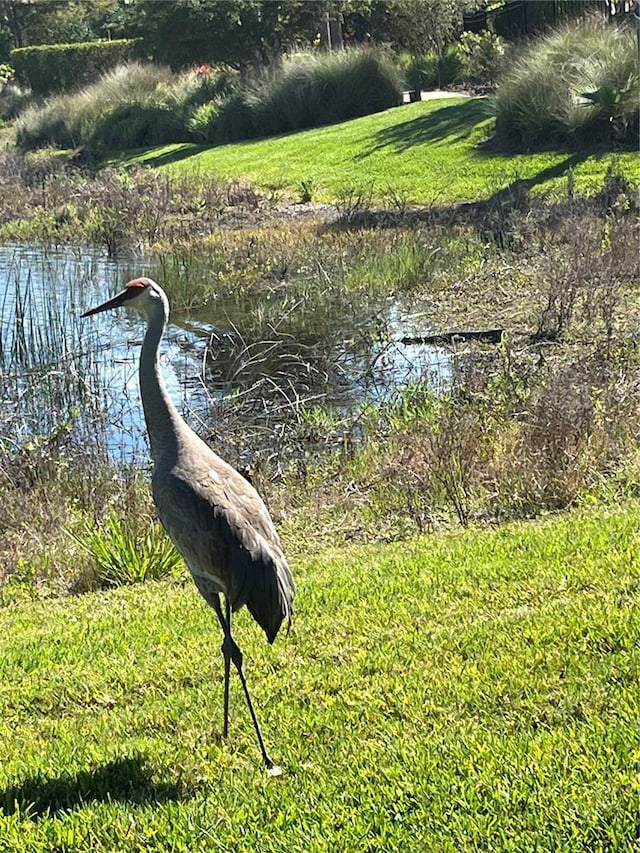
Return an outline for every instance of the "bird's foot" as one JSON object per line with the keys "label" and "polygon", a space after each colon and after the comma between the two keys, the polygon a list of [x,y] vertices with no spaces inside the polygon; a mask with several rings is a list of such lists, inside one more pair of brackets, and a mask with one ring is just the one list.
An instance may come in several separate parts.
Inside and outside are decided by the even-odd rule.
{"label": "bird's foot", "polygon": [[276,777],[281,776],[282,772],[281,768],[277,765],[269,758],[266,763],[267,772],[269,776]]}

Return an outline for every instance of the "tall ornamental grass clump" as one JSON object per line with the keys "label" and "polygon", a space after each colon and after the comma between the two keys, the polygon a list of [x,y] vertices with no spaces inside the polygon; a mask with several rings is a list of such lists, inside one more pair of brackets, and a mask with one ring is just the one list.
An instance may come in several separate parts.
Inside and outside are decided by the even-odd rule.
{"label": "tall ornamental grass clump", "polygon": [[596,141],[617,144],[637,138],[639,106],[639,78],[636,35],[628,26],[614,26],[596,18],[590,18],[561,28],[526,46],[501,77],[496,94],[496,131],[499,138],[510,144],[528,148],[559,144],[570,146]]}
{"label": "tall ornamental grass clump", "polygon": [[23,150],[47,146],[70,148],[81,147],[98,151],[126,149],[185,141],[219,142],[266,136],[340,121],[384,110],[402,102],[402,85],[400,72],[385,51],[369,50],[340,51],[333,54],[301,54],[286,60],[283,64],[241,84],[228,70],[206,70],[174,75],[169,69],[149,64],[133,64],[119,67],[94,84],[74,94],[54,96],[42,106],[33,106],[24,111],[17,121],[17,143]]}
{"label": "tall ornamental grass clump", "polygon": [[47,145],[66,148],[83,146],[100,149],[138,147],[149,145],[188,140],[189,136],[186,126],[186,113],[201,84],[196,75],[176,76],[167,68],[149,64],[132,63],[120,66],[104,75],[99,81],[73,94],[53,96],[42,106],[31,106],[19,117],[16,126],[18,144],[23,150]]}
{"label": "tall ornamental grass clump", "polygon": [[370,49],[320,53],[297,54],[286,60],[282,66],[254,79],[217,104],[203,105],[193,123],[194,131],[206,141],[217,142],[272,135],[345,120],[381,111],[402,103],[402,80],[400,72],[386,52]]}

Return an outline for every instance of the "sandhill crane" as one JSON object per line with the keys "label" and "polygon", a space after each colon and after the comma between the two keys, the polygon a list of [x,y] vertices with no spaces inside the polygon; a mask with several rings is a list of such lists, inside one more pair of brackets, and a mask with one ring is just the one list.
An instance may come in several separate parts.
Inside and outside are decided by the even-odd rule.
{"label": "sandhill crane", "polygon": [[[159,518],[190,570],[199,591],[216,612],[224,635],[222,650],[224,661],[224,704],[223,737],[228,735],[230,665],[232,661],[241,681],[266,768],[271,775],[279,775],[281,771],[267,753],[244,673],[242,654],[232,635],[231,614],[245,604],[272,644],[285,618],[291,624],[294,584],[276,529],[263,501],[250,483],[209,448],[183,420],[169,397],[160,373],[158,349],[169,315],[168,299],[160,286],[149,278],[138,278],[129,282],[117,296],[84,313],[85,317],[122,306],[130,306],[142,314],[147,323],[139,364],[140,390],[153,460],[152,493]],[[225,612],[221,607],[220,594],[225,597]]]}

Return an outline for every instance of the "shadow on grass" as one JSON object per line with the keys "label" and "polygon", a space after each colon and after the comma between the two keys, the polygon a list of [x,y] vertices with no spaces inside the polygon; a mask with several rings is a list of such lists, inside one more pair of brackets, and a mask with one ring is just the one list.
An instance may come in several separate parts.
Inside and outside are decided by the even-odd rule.
{"label": "shadow on grass", "polygon": [[472,203],[468,203],[475,205],[492,204],[499,200],[501,195],[505,194],[510,197],[515,186],[525,187],[529,190],[537,185],[546,183],[547,181],[567,175],[570,171],[590,157],[592,152],[582,151],[570,155],[561,161],[553,165],[544,168],[527,178],[517,179],[511,184],[498,191],[486,199]]}
{"label": "shadow on grass", "polygon": [[[376,151],[392,145],[398,151],[403,151],[427,141],[439,141],[457,133],[458,139],[464,139],[474,130],[476,125],[492,115],[491,108],[486,98],[457,98],[457,103],[441,107],[426,114],[378,132],[373,146],[355,159],[364,159]],[[202,145],[191,143],[183,143],[167,151],[156,154],[151,153],[158,148],[154,146],[126,152],[125,160],[136,159],[153,168],[181,161],[217,146],[216,144]],[[293,131],[271,136],[233,141],[233,145],[251,144],[264,139],[276,140],[296,135],[299,131]],[[315,128],[303,128],[300,130],[309,130]],[[218,145],[229,144],[222,142]]]}
{"label": "shadow on grass", "polygon": [[356,159],[364,159],[379,150],[389,147],[394,148],[396,152],[402,152],[427,142],[436,142],[453,137],[450,141],[459,141],[466,138],[474,131],[477,124],[493,115],[491,106],[487,99],[459,99],[456,103],[440,107],[425,114],[379,131],[375,136],[375,144]]}
{"label": "shadow on grass", "polygon": [[32,777],[17,785],[0,790],[0,808],[7,815],[20,811],[35,817],[49,816],[59,811],[77,808],[92,802],[121,802],[135,804],[156,803],[186,799],[191,793],[181,784],[159,782],[154,780],[142,756],[120,758],[96,768],[72,774],[65,773],[56,778]]}
{"label": "shadow on grass", "polygon": [[[537,185],[541,185],[552,179],[564,176],[590,156],[590,152],[585,151],[572,154],[556,164],[549,166],[526,178],[517,178],[482,200],[454,204],[436,205],[403,211],[383,209],[378,210],[365,207],[347,212],[328,227],[336,229],[356,229],[365,227],[391,228],[423,224],[450,226],[456,224],[472,225],[482,232],[490,232],[495,235],[501,235],[512,214],[517,212],[526,213],[531,207],[530,190]],[[597,195],[591,203],[599,203]]]}
{"label": "shadow on grass", "polygon": [[120,159],[119,162],[139,162],[146,166],[155,167],[166,165],[190,158],[212,146],[203,146],[190,143],[183,143],[169,151],[161,152],[155,155],[149,153],[156,150],[158,146],[152,146],[148,148],[143,148],[132,151],[127,151],[125,156]]}

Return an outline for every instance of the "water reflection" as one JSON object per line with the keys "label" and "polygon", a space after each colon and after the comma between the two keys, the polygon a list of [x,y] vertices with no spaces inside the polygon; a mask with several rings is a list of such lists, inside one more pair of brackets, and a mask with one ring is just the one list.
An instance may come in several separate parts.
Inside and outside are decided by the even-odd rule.
{"label": "water reflection", "polygon": [[[449,356],[444,350],[398,344],[396,338],[421,332],[427,324],[419,311],[412,318],[396,302],[356,306],[335,300],[321,305],[288,304],[286,294],[268,306],[270,314],[256,327],[256,313],[240,312],[238,302],[216,300],[215,309],[174,316],[161,345],[163,371],[170,394],[185,417],[197,431],[216,437],[216,417],[224,406],[233,410],[246,441],[251,442],[250,431],[262,422],[263,441],[288,418],[297,418],[302,408],[325,404],[347,414],[367,401],[378,404],[407,383],[430,377],[438,383],[449,381]],[[143,257],[115,260],[91,248],[0,246],[0,443],[13,447],[34,436],[48,435],[67,422],[79,441],[101,441],[113,462],[143,464],[149,456],[139,396],[137,366],[144,328],[139,318],[121,311],[81,320],[81,313],[118,291],[126,280],[143,273],[154,275],[154,264]]]}

